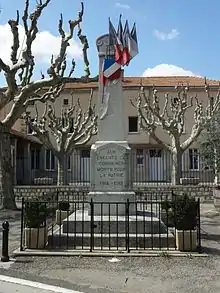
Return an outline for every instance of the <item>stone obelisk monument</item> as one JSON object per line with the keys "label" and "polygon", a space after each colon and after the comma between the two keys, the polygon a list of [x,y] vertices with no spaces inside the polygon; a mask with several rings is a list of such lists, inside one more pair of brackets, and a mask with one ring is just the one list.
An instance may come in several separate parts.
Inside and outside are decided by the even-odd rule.
{"label": "stone obelisk monument", "polygon": [[[135,200],[135,193],[131,190],[132,186],[131,169],[131,150],[125,138],[126,137],[124,121],[124,108],[122,82],[122,70],[120,78],[113,80],[108,80],[104,86],[101,78],[103,70],[103,63],[107,51],[109,58],[114,57],[115,53],[114,47],[109,45],[109,35],[103,35],[97,39],[96,43],[99,57],[99,100],[98,107],[99,113],[98,136],[98,140],[91,146],[91,189],[89,196],[94,200],[94,215],[115,215],[117,210],[117,215],[125,215],[125,204],[128,198],[133,203]],[[131,215],[134,205],[130,204],[129,211]],[[118,203],[118,205],[111,204],[111,208],[109,210],[109,203]],[[101,208],[101,204],[96,204],[97,202],[102,204],[102,211]]]}
{"label": "stone obelisk monument", "polygon": [[[173,237],[162,222],[152,214],[146,211],[138,211],[135,201],[135,194],[132,190],[131,165],[131,150],[126,139],[126,134],[124,124],[124,108],[122,82],[122,73],[120,65],[124,66],[125,62],[118,64],[118,60],[116,60],[115,46],[110,46],[109,41],[109,35],[103,35],[97,39],[97,46],[99,57],[99,97],[98,110],[99,114],[98,137],[97,141],[91,146],[91,188],[89,195],[93,201],[93,205],[88,205],[88,209],[77,210],[71,214],[68,218],[63,221],[63,239],[68,238],[68,242],[80,247],[87,245],[90,249],[104,247],[109,249],[111,247],[123,249],[130,247],[157,247],[166,246],[169,239],[169,245],[173,245]],[[127,36],[137,43],[136,34],[133,29]],[[60,245],[60,233],[57,239],[59,247]],[[129,49],[129,53],[132,53],[132,47],[130,43]],[[130,58],[135,55],[130,54]],[[115,30],[111,30],[116,34]],[[137,53],[136,49],[133,53]]]}

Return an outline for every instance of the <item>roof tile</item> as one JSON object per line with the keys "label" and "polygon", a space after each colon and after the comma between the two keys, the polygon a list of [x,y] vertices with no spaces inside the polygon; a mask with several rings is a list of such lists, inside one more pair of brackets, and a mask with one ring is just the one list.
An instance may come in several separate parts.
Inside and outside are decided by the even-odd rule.
{"label": "roof tile", "polygon": [[[160,77],[124,77],[123,81],[123,85],[127,87],[131,87],[140,86],[141,82],[144,86],[150,86],[161,87],[181,85],[198,86],[204,87],[204,82],[205,82],[204,78],[200,77],[180,76],[162,76]],[[66,89],[74,89],[91,88],[95,88],[98,86],[98,82],[92,82],[90,83],[67,83],[65,86]],[[213,80],[207,79],[206,82],[211,86],[218,86],[220,82],[219,80]]]}

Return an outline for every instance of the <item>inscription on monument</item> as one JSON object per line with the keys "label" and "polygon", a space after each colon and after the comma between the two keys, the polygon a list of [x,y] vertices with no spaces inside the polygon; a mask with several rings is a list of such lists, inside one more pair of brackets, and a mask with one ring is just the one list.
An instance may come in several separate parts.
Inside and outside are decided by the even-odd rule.
{"label": "inscription on monument", "polygon": [[127,172],[128,156],[125,148],[111,146],[104,148],[98,150],[96,157],[96,171],[95,169],[96,174],[95,179],[96,177],[96,184],[103,190],[107,190],[111,191],[118,190],[123,190],[126,185],[127,176]]}

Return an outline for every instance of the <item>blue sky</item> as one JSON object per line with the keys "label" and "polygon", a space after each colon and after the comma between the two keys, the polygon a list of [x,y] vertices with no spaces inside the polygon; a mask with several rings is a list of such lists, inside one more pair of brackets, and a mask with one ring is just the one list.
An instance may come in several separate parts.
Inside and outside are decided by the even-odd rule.
{"label": "blue sky", "polygon": [[[95,41],[98,36],[108,32],[108,17],[110,16],[114,25],[117,26],[119,14],[122,13],[124,22],[127,18],[131,26],[136,20],[139,43],[139,55],[134,58],[128,68],[126,67],[125,75],[132,76],[142,76],[145,71],[150,68],[145,74],[150,75],[162,75],[195,74],[215,79],[220,79],[220,63],[219,59],[220,49],[220,23],[219,18],[220,4],[219,0],[202,1],[196,0],[125,0],[121,1],[113,0],[84,0],[85,10],[83,26],[83,30],[87,35],[90,43],[89,56],[92,75],[96,75],[98,67]],[[67,21],[74,18],[80,6],[80,1],[76,0],[52,0],[41,19],[39,26],[40,31],[44,32],[35,45],[35,50],[37,57],[38,64],[35,71],[39,73],[40,69],[45,69],[51,52],[58,44],[58,40],[57,23],[60,12],[63,12],[64,20]],[[9,32],[6,25],[8,19],[14,17],[16,9],[22,10],[24,4],[24,0],[0,0],[1,13],[0,16],[0,57],[7,59],[7,55],[9,50],[8,39]],[[83,71],[83,65],[79,53],[79,47],[77,43],[73,43],[74,45],[71,50],[71,54],[76,57],[77,64],[76,75],[81,75]],[[33,5],[37,2],[34,0],[29,0]],[[0,84],[4,83],[2,77],[0,77]],[[181,69],[182,67],[186,72]]]}

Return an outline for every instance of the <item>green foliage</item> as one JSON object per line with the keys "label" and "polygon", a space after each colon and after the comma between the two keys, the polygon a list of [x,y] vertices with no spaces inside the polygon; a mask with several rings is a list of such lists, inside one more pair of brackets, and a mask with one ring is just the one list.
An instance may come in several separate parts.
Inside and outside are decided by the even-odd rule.
{"label": "green foliage", "polygon": [[68,211],[70,207],[70,206],[69,202],[65,201],[62,201],[58,203],[58,209],[64,211]]}
{"label": "green foliage", "polygon": [[26,227],[31,228],[37,228],[44,227],[46,224],[46,219],[48,214],[47,203],[42,202],[35,200],[37,201],[29,201],[25,202],[24,211],[24,222]]}
{"label": "green foliage", "polygon": [[170,201],[166,200],[162,202],[161,206],[162,210],[166,211],[169,221],[172,222],[176,229],[181,230],[192,230],[196,227],[197,217],[197,202],[195,198],[190,196],[186,194],[185,194],[181,196],[176,196],[175,200]]}

